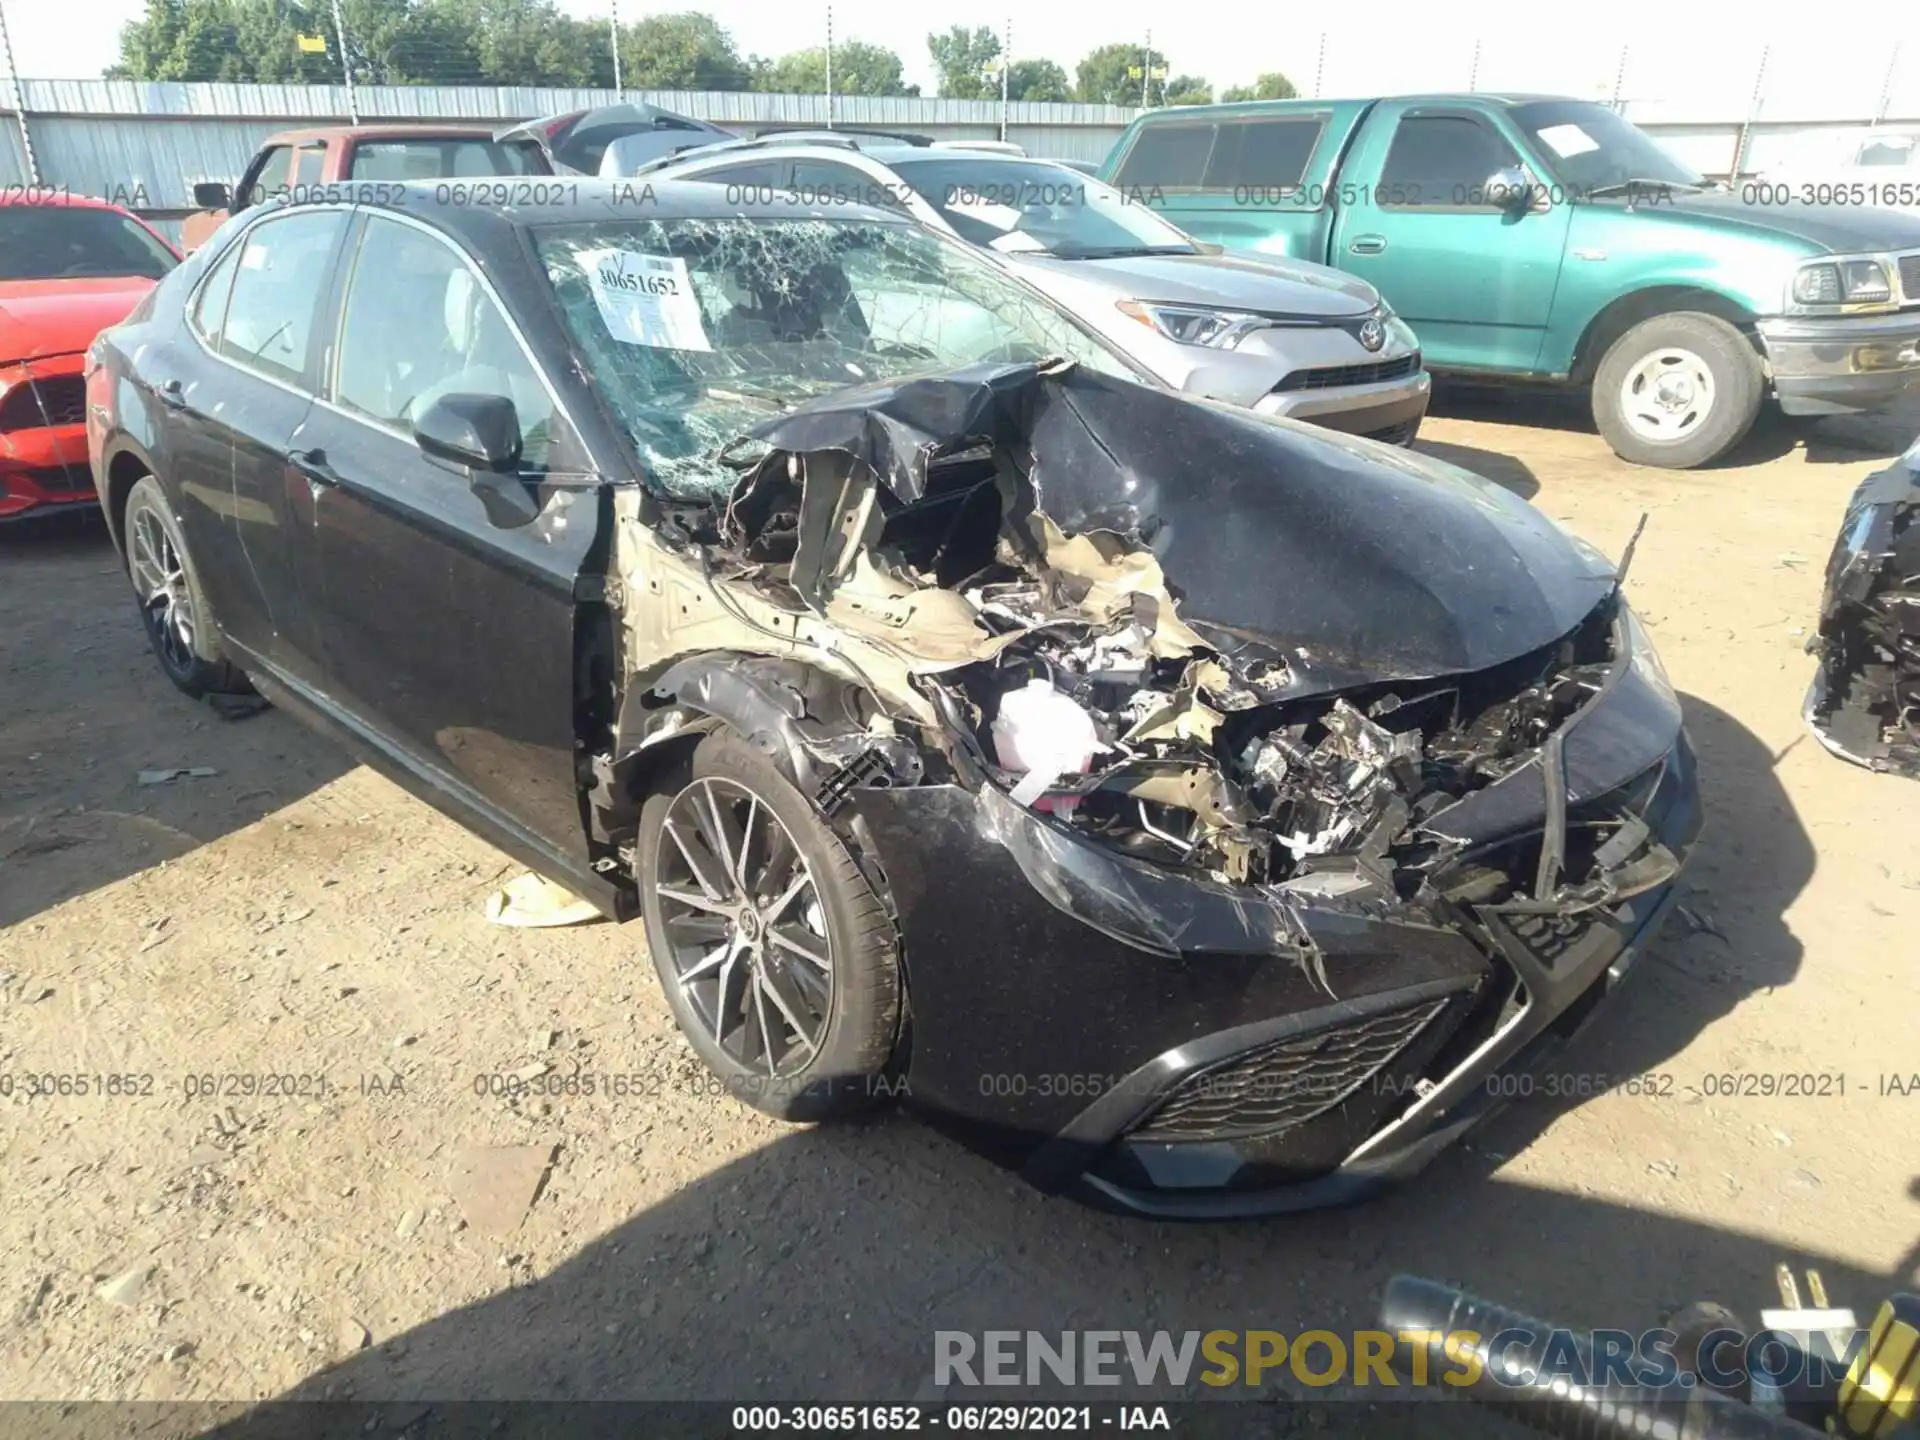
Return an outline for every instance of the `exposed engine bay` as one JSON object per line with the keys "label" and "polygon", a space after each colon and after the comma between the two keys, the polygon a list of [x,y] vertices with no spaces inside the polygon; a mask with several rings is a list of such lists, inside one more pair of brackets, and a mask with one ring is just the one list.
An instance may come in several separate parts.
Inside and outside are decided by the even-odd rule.
{"label": "exposed engine bay", "polygon": [[[1515,772],[1598,691],[1613,661],[1618,588],[1611,566],[1517,501],[1437,494],[1430,464],[1332,436],[1321,442],[1352,474],[1407,470],[1403,516],[1361,515],[1369,555],[1346,564],[1324,552],[1354,547],[1347,515],[1320,537],[1293,518],[1310,507],[1283,487],[1339,486],[1341,471],[1280,473],[1232,510],[1175,488],[1210,461],[1288,465],[1298,441],[1238,412],[1199,432],[1141,439],[1174,455],[1156,496],[1142,477],[1160,468],[1128,442],[1150,397],[1193,432],[1195,406],[1062,367],[1007,366],[922,381],[800,410],[729,447],[740,479],[723,507],[679,507],[667,520],[668,552],[629,564],[660,595],[662,574],[692,554],[719,607],[666,606],[636,649],[659,668],[703,644],[807,660],[867,690],[882,710],[820,760],[828,770],[873,751],[856,783],[916,783],[924,774],[971,775],[1089,839],[1128,855],[1227,884],[1413,897],[1445,844],[1422,826],[1458,800]],[[1261,507],[1277,507],[1290,527],[1263,546]],[[1256,544],[1211,543],[1198,520]]]}
{"label": "exposed engine bay", "polygon": [[1851,501],[1829,562],[1818,632],[1809,645],[1821,658],[1805,710],[1817,737],[1834,753],[1870,767],[1920,778],[1920,459],[1911,458],[1865,480]]}

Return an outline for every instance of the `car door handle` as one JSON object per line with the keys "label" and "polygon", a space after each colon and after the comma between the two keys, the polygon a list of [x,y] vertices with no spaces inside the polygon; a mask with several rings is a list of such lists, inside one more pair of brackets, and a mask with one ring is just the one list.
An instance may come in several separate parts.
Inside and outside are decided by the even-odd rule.
{"label": "car door handle", "polygon": [[1373,255],[1381,253],[1388,247],[1384,237],[1374,234],[1366,234],[1354,237],[1349,246],[1350,253],[1364,255]]}
{"label": "car door handle", "polygon": [[161,383],[156,388],[156,394],[161,403],[171,409],[185,411],[188,407],[181,380],[172,379]]}
{"label": "car door handle", "polygon": [[323,449],[317,447],[309,449],[295,449],[288,452],[287,461],[313,484],[333,487],[341,484],[341,477],[328,463]]}

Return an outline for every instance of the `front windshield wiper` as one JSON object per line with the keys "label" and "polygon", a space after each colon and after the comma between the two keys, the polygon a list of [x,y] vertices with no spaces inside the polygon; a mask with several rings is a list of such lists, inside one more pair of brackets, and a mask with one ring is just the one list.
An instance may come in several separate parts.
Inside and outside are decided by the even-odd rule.
{"label": "front windshield wiper", "polygon": [[1137,246],[1072,247],[1054,249],[1049,252],[1056,258],[1071,259],[1096,259],[1129,258],[1164,255],[1194,255],[1202,253],[1197,247],[1188,245],[1141,245]]}
{"label": "front windshield wiper", "polygon": [[1678,188],[1693,191],[1702,191],[1708,188],[1708,184],[1667,179],[1632,178],[1593,187],[1586,192],[1589,199],[1614,194],[1644,192]]}

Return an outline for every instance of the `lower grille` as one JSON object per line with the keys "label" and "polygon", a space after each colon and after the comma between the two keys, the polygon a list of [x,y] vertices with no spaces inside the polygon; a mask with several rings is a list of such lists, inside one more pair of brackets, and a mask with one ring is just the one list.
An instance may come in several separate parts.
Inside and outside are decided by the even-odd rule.
{"label": "lower grille", "polygon": [[1273,393],[1283,393],[1318,390],[1384,382],[1410,376],[1420,368],[1420,357],[1417,352],[1395,359],[1373,362],[1299,370],[1286,375],[1274,388]]}
{"label": "lower grille", "polygon": [[1908,301],[1920,301],[1920,253],[1901,255],[1898,260],[1898,268],[1902,290]]}
{"label": "lower grille", "polygon": [[1447,1004],[1445,998],[1359,1020],[1347,1025],[1274,1042],[1249,1050],[1211,1069],[1188,1076],[1131,1133],[1133,1139],[1155,1141],[1196,1141],[1270,1134],[1297,1126],[1331,1110],[1385,1068]]}
{"label": "lower grille", "polygon": [[1417,436],[1420,424],[1420,420],[1416,419],[1396,425],[1364,433],[1364,438],[1399,446],[1410,445]]}
{"label": "lower grille", "polygon": [[0,432],[83,424],[85,416],[85,382],[80,376],[57,376],[45,379],[31,379],[9,391],[0,407]]}

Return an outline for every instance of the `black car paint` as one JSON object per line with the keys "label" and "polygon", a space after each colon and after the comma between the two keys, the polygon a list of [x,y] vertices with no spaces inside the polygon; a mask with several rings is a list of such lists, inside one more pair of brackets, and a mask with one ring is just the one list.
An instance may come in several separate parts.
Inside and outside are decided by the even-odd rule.
{"label": "black car paint", "polygon": [[[243,231],[285,207],[238,220],[168,281],[146,320],[109,334],[102,346],[119,415],[95,477],[116,529],[125,455],[154,472],[220,566],[219,617],[263,691],[352,745],[410,790],[618,917],[631,913],[631,890],[596,870],[581,712],[607,582],[611,487],[639,476],[639,462],[575,362],[527,240],[527,225],[593,216],[438,208],[425,221],[464,251],[538,358],[579,434],[580,474],[533,487],[538,519],[504,524],[478,481],[320,398],[302,410],[256,478],[218,463],[220,420],[244,412],[261,381],[206,353],[182,317],[200,276]],[[1434,995],[1477,1004],[1495,967],[1487,951],[1458,933],[1377,907],[1272,902],[1125,861],[989,789],[941,784],[856,791],[853,803],[878,851],[902,932],[912,1019],[902,1064],[910,1103],[1044,1185],[1125,1209],[1172,1215],[1252,1214],[1347,1198],[1416,1167],[1485,1109],[1484,1068],[1461,1068],[1391,1150],[1339,1165],[1381,1108],[1332,1117],[1304,1157],[1245,1147],[1141,1156],[1116,1137],[1168,1089],[1254,1030]],[[1440,675],[1500,660],[1567,631],[1606,589],[1590,558],[1519,502],[1465,477],[1442,481],[1350,443],[1083,374],[1051,393],[1023,366],[999,379],[843,394],[767,427],[781,448],[862,447],[901,497],[923,482],[928,443],[985,432],[1021,438],[1040,503],[1066,528],[1112,524],[1145,537],[1202,623],[1233,641],[1284,650],[1306,693],[1365,677]],[[1629,662],[1559,745],[1552,769],[1534,763],[1445,813],[1457,838],[1485,844],[1546,823],[1558,774],[1561,809],[1665,764],[1660,835],[1682,854],[1699,823],[1680,718]],[[1671,890],[1625,901],[1590,941],[1579,968],[1485,1064],[1520,1064],[1645,941]],[[684,703],[711,694],[714,712],[743,732],[787,733],[776,686],[714,686],[732,667],[726,656],[690,664],[671,692]],[[1150,893],[1153,934],[1127,933],[1098,897]],[[318,639],[312,675],[293,674],[275,637],[303,621]],[[733,214],[711,187],[659,187],[686,213]],[[1369,630],[1365,606],[1402,605],[1411,623],[1388,637]],[[1352,484],[1378,484],[1392,502],[1375,514],[1340,502]],[[257,483],[267,504],[242,548],[237,502]],[[328,284],[320,334],[337,331],[343,287]],[[285,564],[264,583],[245,556],[272,547]],[[1223,535],[1206,518],[1226,501],[1250,517]],[[1356,564],[1380,582],[1371,601],[1354,599]],[[173,378],[191,403],[177,411],[158,392]]]}

